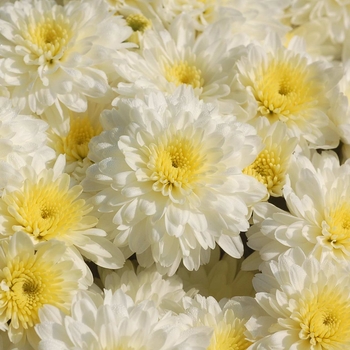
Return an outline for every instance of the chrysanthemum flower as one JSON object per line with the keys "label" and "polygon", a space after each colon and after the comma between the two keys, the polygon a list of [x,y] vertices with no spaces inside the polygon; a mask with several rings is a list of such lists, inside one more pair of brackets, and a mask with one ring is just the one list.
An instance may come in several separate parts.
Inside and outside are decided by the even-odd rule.
{"label": "chrysanthemum flower", "polygon": [[[182,298],[186,295],[180,278],[175,275],[170,277],[159,273],[154,266],[144,269],[139,266],[135,268],[129,259],[127,260],[125,266],[121,269],[115,271],[99,268],[99,274],[105,289],[111,290],[113,293],[119,289],[120,289],[127,295],[131,297],[135,304],[139,304],[146,300],[152,300],[157,308],[160,314],[164,314],[169,311],[171,311],[177,314],[184,311],[181,305]],[[192,295],[196,293],[193,289],[188,295]]]}
{"label": "chrysanthemum flower", "polygon": [[83,184],[85,191],[99,191],[96,196],[97,210],[105,214],[101,217],[100,225],[106,225],[106,231],[114,230],[115,244],[137,254],[141,266],[148,266],[155,262],[173,274],[182,260],[187,269],[193,270],[209,260],[210,252],[218,243],[230,256],[241,257],[243,253],[243,245],[238,232],[248,230],[251,206],[266,196],[266,188],[254,178],[243,174],[242,170],[254,160],[261,148],[261,144],[252,127],[246,124],[238,123],[228,117],[223,121],[211,104],[207,105],[195,98],[192,89],[181,88],[166,100],[162,94],[151,94],[143,99],[119,101],[117,110],[108,111],[102,114],[102,125],[106,131],[92,139],[90,157],[95,163],[88,170]]}
{"label": "chrysanthemum flower", "polygon": [[[246,94],[238,94],[235,85],[233,66],[245,51],[243,47],[238,47],[241,43],[220,35],[221,31],[208,31],[197,37],[194,29],[189,20],[188,16],[184,15],[177,18],[167,31],[150,31],[144,34],[141,51],[136,52],[126,52],[124,59],[115,63],[115,69],[125,82],[119,83],[117,90],[118,94],[124,97],[132,97],[143,92],[145,88],[163,92],[167,94],[172,94],[178,86],[186,85],[192,87],[198,97],[208,103],[218,104],[221,112],[227,114],[239,112],[246,115],[247,111],[241,111],[240,105],[235,108],[237,98],[242,105],[246,100]],[[235,49],[230,50],[234,45]]]}
{"label": "chrysanthemum flower", "polygon": [[349,17],[350,19],[350,4],[346,1],[320,0],[293,0],[290,4],[286,12],[286,17],[289,17],[293,26],[298,26],[306,24],[310,22],[321,22],[325,20],[329,22],[329,26],[323,26],[323,36],[331,38],[333,43],[343,43],[346,36],[346,33],[350,27]]}
{"label": "chrysanthemum flower", "polygon": [[[11,104],[11,100],[5,97],[0,97],[0,166],[2,175],[0,181],[0,186],[1,192],[13,175],[18,171],[18,167],[22,166],[34,157],[40,157],[45,161],[51,160],[54,154],[50,148],[46,146],[47,138],[45,132],[48,127],[47,123],[32,116],[27,116],[18,114],[18,109],[13,108]],[[11,167],[12,171],[8,171]],[[1,169],[7,169],[7,171]]]}
{"label": "chrysanthemum flower", "polygon": [[305,257],[301,250],[297,250],[279,258],[278,261],[272,261],[264,268],[263,273],[256,276],[254,283],[257,291],[256,300],[268,315],[258,318],[254,317],[245,325],[252,333],[262,338],[251,346],[249,350],[271,349],[280,350],[291,349],[306,350],[347,349],[350,345],[350,281],[348,272],[327,260],[321,263],[313,257]]}
{"label": "chrysanthemum flower", "polygon": [[78,281],[81,276],[81,271],[74,267],[73,262],[65,257],[65,245],[56,241],[46,242],[34,246],[30,238],[24,232],[19,232],[8,240],[3,240],[0,249],[0,322],[3,326],[8,327],[8,334],[11,341],[23,346],[27,336],[30,343],[35,343],[36,338],[33,326],[39,322],[38,311],[46,304],[53,305],[64,311],[68,312],[72,298],[78,288]]}
{"label": "chrysanthemum flower", "polygon": [[51,148],[55,150],[57,156],[61,154],[65,154],[66,162],[65,172],[80,183],[85,176],[86,170],[91,164],[91,162],[87,157],[89,150],[89,141],[95,136],[101,134],[102,128],[99,119],[101,112],[110,105],[95,103],[90,101],[86,112],[80,113],[70,111],[66,112],[69,116],[67,123],[61,123],[61,125],[55,125],[55,121],[53,121],[53,125],[48,131],[48,143]]}
{"label": "chrysanthemum flower", "polygon": [[[295,137],[306,139],[313,148],[319,147],[328,148],[336,147],[339,142],[339,136],[329,115],[332,104],[338,95],[332,91],[338,82],[340,77],[339,73],[323,61],[312,62],[308,55],[297,52],[292,45],[288,49],[283,47],[276,36],[269,36],[266,41],[264,47],[255,44],[248,47],[248,55],[241,58],[237,63],[238,74],[237,78],[241,85],[241,92],[248,91],[251,99],[250,104],[255,106],[255,112],[250,116],[252,124],[260,116],[265,116],[272,122],[279,120],[285,123]],[[296,40],[292,44],[296,45]]]}
{"label": "chrysanthemum flower", "polygon": [[275,259],[290,248],[299,246],[307,255],[312,254],[321,260],[328,256],[340,264],[349,263],[350,249],[349,202],[350,190],[348,185],[350,178],[350,166],[348,162],[340,166],[338,158],[333,152],[324,152],[320,155],[316,153],[312,156],[312,161],[301,155],[293,157],[289,172],[289,177],[283,191],[289,213],[268,203],[258,203],[254,208],[254,224],[247,233],[248,239],[248,245],[260,253],[255,253],[245,261],[245,268],[257,268],[258,260],[254,260],[254,255],[259,254],[264,261]]}
{"label": "chrysanthemum flower", "polygon": [[[130,297],[119,289],[114,293],[105,289],[104,299],[100,295],[80,291],[72,305],[71,317],[66,315],[56,308],[48,306],[41,310],[40,315],[41,324],[36,326],[36,331],[42,339],[38,348],[40,350],[48,350],[55,347],[70,350],[76,349],[103,350],[118,349],[169,350],[184,350],[188,349],[205,350],[209,344],[210,329],[206,327],[193,327],[190,318],[185,315],[171,315],[170,312],[161,317],[152,301],[145,301],[141,304],[135,305]],[[85,317],[88,312],[89,317]]]}
{"label": "chrysanthemum flower", "polygon": [[246,174],[252,176],[265,185],[270,195],[276,197],[282,196],[282,189],[285,182],[285,177],[287,173],[289,165],[289,161],[293,151],[297,143],[297,137],[288,137],[288,128],[281,122],[277,122],[270,125],[267,119],[262,117],[257,124],[258,135],[261,136],[265,147],[260,153],[252,164],[242,171]]}
{"label": "chrysanthemum flower", "polygon": [[271,29],[272,28],[277,31],[284,26],[277,20],[283,13],[284,2],[265,1],[263,5],[260,1],[254,0],[247,0],[243,2],[238,0],[190,0],[186,1],[176,0],[162,0],[151,2],[155,12],[161,17],[166,26],[170,25],[178,15],[185,13],[189,15],[197,31],[202,31],[212,23],[219,22],[226,17],[239,15],[242,26],[242,32],[266,32],[266,28]]}
{"label": "chrysanthemum flower", "polygon": [[79,185],[70,187],[70,176],[63,172],[65,165],[64,156],[60,156],[56,162],[53,169],[47,169],[37,161],[33,164],[29,164],[20,170],[21,181],[5,188],[4,193],[0,201],[0,214],[2,218],[0,225],[2,236],[10,236],[19,231],[26,232],[35,242],[46,241],[54,239],[62,241],[69,247],[75,246],[84,256],[100,265],[111,268],[117,268],[123,266],[124,258],[120,251],[106,238],[106,232],[96,228],[97,218],[88,214],[92,211],[93,206],[80,197],[83,188]]}
{"label": "chrysanthemum flower", "polygon": [[210,341],[210,344],[207,350],[232,350],[230,349],[247,350],[252,343],[252,336],[245,326],[246,323],[252,315],[258,316],[262,313],[259,308],[254,299],[249,297],[245,297],[228,299],[223,299],[219,302],[211,297],[205,298],[199,295],[194,298],[184,298],[183,302],[186,310],[195,320],[195,324],[210,327],[213,331]]}
{"label": "chrysanthemum flower", "polygon": [[9,87],[14,102],[22,107],[27,106],[35,113],[40,114],[49,106],[62,104],[75,111],[80,112],[86,110],[88,97],[98,98],[104,95],[109,89],[108,80],[106,74],[114,52],[131,44],[123,43],[130,35],[132,31],[121,18],[108,12],[108,6],[101,0],[71,1],[65,6],[58,5],[52,0],[31,1],[18,1],[13,4],[8,3],[1,7],[0,12],[0,68],[0,80],[3,85]]}

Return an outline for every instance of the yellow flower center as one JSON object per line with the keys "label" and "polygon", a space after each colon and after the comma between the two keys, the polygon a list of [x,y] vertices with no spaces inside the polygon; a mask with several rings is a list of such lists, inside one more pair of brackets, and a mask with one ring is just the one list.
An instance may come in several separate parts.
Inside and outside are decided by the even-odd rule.
{"label": "yellow flower center", "polygon": [[91,139],[95,136],[99,135],[102,130],[101,126],[94,127],[91,125],[90,118],[86,116],[87,117],[77,117],[71,118],[70,123],[70,130],[67,137],[63,138],[63,148],[62,153],[65,153],[68,161],[72,161],[81,160],[87,157],[89,150],[88,146]]}
{"label": "yellow flower center", "polygon": [[259,154],[254,162],[243,170],[243,173],[254,177],[260,182],[265,185],[270,193],[277,186],[281,186],[284,182],[285,177],[284,174],[285,168],[277,151],[265,149]]}
{"label": "yellow flower center", "polygon": [[233,324],[223,322],[219,323],[215,330],[213,335],[209,346],[206,350],[244,350],[248,348],[252,343],[246,339],[244,333],[246,329],[244,325],[245,321],[243,320],[235,319]]}
{"label": "yellow flower center", "polygon": [[12,227],[16,231],[23,231],[33,235],[35,238],[48,240],[69,234],[70,231],[83,227],[88,220],[87,227],[92,227],[97,224],[97,219],[93,217],[84,217],[93,207],[89,205],[86,205],[84,199],[77,199],[82,191],[82,186],[75,186],[69,190],[69,183],[70,179],[68,174],[64,174],[54,182],[46,181],[43,177],[36,184],[28,180],[25,181],[23,190],[14,191],[4,195],[3,199],[8,205],[8,211],[14,218],[18,224]]}
{"label": "yellow flower center", "polygon": [[38,311],[44,304],[50,304],[59,307],[62,302],[62,289],[60,285],[62,284],[62,271],[50,263],[41,259],[38,261],[35,255],[30,257],[24,258],[17,257],[11,261],[8,261],[7,266],[1,271],[2,278],[0,295],[0,299],[2,307],[6,306],[6,315],[7,319],[11,319],[12,324],[16,329],[20,324],[26,329],[33,326],[39,322]]}
{"label": "yellow flower center", "polygon": [[67,19],[62,15],[58,15],[55,19],[49,14],[40,22],[29,25],[26,33],[24,33],[24,37],[32,44],[31,48],[34,53],[39,56],[44,55],[47,61],[50,61],[65,48],[71,36],[71,33],[68,19]]}
{"label": "yellow flower center", "polygon": [[162,183],[169,183],[177,185],[185,185],[195,181],[197,172],[200,168],[202,158],[198,149],[194,148],[192,143],[190,140],[181,138],[177,138],[164,147],[161,145],[155,150],[156,154],[155,166],[155,170],[157,178],[160,178]]}
{"label": "yellow flower center", "polygon": [[190,137],[184,137],[182,131],[172,135],[167,134],[159,139],[157,144],[152,144],[144,150],[149,154],[149,161],[147,166],[152,172],[149,178],[153,183],[152,187],[155,192],[160,192],[164,195],[172,195],[174,200],[175,195],[182,196],[190,194],[198,182],[202,180],[208,170],[207,164],[207,155],[203,154],[201,144],[202,143],[201,136],[193,135]]}
{"label": "yellow flower center", "polygon": [[311,345],[316,346],[321,349],[343,348],[344,344],[347,349],[350,345],[350,303],[346,292],[344,296],[338,290],[329,290],[319,295],[307,298],[301,301],[300,316],[297,321],[301,324],[302,330],[300,334],[302,339],[308,339]]}
{"label": "yellow flower center", "polygon": [[140,13],[138,14],[132,14],[126,17],[126,21],[127,25],[131,27],[134,32],[139,31],[139,32],[143,32],[147,29],[151,27],[151,23],[145,16]]}
{"label": "yellow flower center", "polygon": [[187,61],[181,61],[176,63],[172,66],[166,66],[165,76],[168,81],[173,83],[177,86],[184,84],[191,85],[195,88],[199,88],[203,86],[205,80],[201,76],[201,71],[194,66],[189,64]]}
{"label": "yellow flower center", "polygon": [[332,244],[334,248],[338,248],[341,245],[345,245],[350,247],[350,245],[348,242],[350,238],[350,205],[345,202],[330,211],[328,217],[327,215],[326,221],[329,226],[329,231],[330,235],[328,241]]}
{"label": "yellow flower center", "polygon": [[318,87],[317,84],[307,80],[307,68],[306,61],[303,65],[293,61],[281,61],[273,59],[263,71],[257,76],[257,80],[254,84],[254,94],[258,104],[260,113],[267,116],[273,116],[278,115],[287,118],[315,105],[317,101],[319,93],[322,87]]}

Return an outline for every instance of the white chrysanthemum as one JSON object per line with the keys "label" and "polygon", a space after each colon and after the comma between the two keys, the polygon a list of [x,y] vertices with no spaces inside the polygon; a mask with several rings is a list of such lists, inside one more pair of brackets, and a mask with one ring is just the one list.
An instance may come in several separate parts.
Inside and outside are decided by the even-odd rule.
{"label": "white chrysanthemum", "polygon": [[72,304],[71,316],[66,315],[56,308],[49,306],[43,308],[40,312],[41,324],[36,326],[36,331],[42,339],[38,348],[40,350],[50,350],[54,348],[69,350],[78,349],[101,350],[119,349],[166,350],[182,350],[191,349],[202,350],[206,349],[209,343],[210,331],[207,327],[193,327],[191,319],[185,315],[172,316],[169,312],[161,317],[152,301],[145,301],[141,304],[135,305],[130,297],[120,290],[113,293],[106,289],[104,299],[100,295],[80,291]]}
{"label": "white chrysanthemum", "polygon": [[53,169],[47,169],[37,161],[33,164],[29,164],[21,169],[19,182],[5,188],[3,195],[0,201],[0,214],[2,218],[0,225],[1,236],[10,236],[19,231],[26,232],[35,242],[46,241],[54,239],[62,241],[69,247],[76,247],[86,257],[99,265],[111,268],[117,268],[123,266],[124,258],[122,254],[106,237],[106,232],[96,228],[97,218],[88,214],[93,210],[93,206],[80,197],[83,188],[79,185],[71,187],[69,174],[63,173],[65,165],[64,156],[60,156]]}
{"label": "white chrysanthemum", "polygon": [[258,135],[262,137],[263,143],[265,147],[256,158],[253,163],[243,170],[245,174],[252,176],[265,185],[270,195],[276,197],[282,196],[282,189],[285,182],[285,177],[288,171],[290,157],[297,143],[297,138],[288,136],[288,129],[285,124],[279,121],[271,125],[266,118],[261,117],[257,124],[257,129]]}
{"label": "white chrysanthemum", "polygon": [[0,8],[0,80],[3,86],[11,87],[11,95],[15,103],[23,107],[27,105],[34,112],[40,114],[49,106],[62,104],[74,111],[83,112],[87,107],[87,97],[99,98],[105,94],[109,89],[108,81],[106,73],[110,70],[108,66],[115,51],[129,45],[122,42],[131,35],[131,30],[121,18],[109,13],[107,5],[101,0],[70,1],[66,6],[59,6],[52,0],[22,1],[13,4],[8,3]]}
{"label": "white chrysanthemum", "polygon": [[188,314],[194,319],[195,324],[210,327],[213,331],[210,341],[210,344],[207,350],[247,350],[252,343],[252,336],[245,326],[246,323],[252,315],[258,316],[262,313],[258,306],[253,298],[247,297],[234,298],[229,300],[223,299],[219,302],[212,297],[204,298],[203,296],[197,295],[194,299],[190,298],[185,298],[183,302]]}
{"label": "white chrysanthemum", "polygon": [[251,33],[255,32],[259,36],[263,36],[257,31],[266,32],[266,28],[277,30],[281,30],[282,26],[278,19],[283,13],[284,4],[280,1],[266,1],[262,4],[259,0],[248,0],[244,1],[236,0],[189,0],[185,1],[179,0],[161,0],[159,1],[153,1],[152,5],[155,11],[162,19],[166,25],[171,24],[177,16],[185,13],[190,16],[195,26],[196,30],[202,31],[210,24],[216,22],[220,22],[223,18],[238,15],[241,17],[242,27],[242,33],[246,31]]}
{"label": "white chrysanthemum", "polygon": [[117,92],[122,96],[129,97],[144,93],[145,88],[161,91],[167,94],[172,94],[178,86],[186,85],[192,87],[198,97],[208,103],[218,103],[221,112],[227,114],[248,113],[240,107],[246,102],[246,94],[238,94],[234,77],[235,72],[231,69],[245,51],[244,47],[237,47],[241,40],[233,40],[231,36],[222,37],[222,29],[208,31],[197,37],[194,29],[190,23],[188,17],[184,15],[177,18],[170,27],[168,31],[150,31],[144,34],[141,51],[137,52],[127,52],[123,60],[116,62],[115,68],[125,81],[118,84]]}
{"label": "white chrysanthemum", "polygon": [[28,340],[34,347],[36,336],[33,328],[39,321],[38,311],[46,304],[53,305],[67,313],[73,296],[78,290],[78,281],[81,276],[81,271],[75,268],[72,261],[66,258],[64,244],[56,241],[44,242],[34,246],[29,237],[24,232],[19,232],[8,240],[3,240],[0,249],[0,322],[2,326],[8,328],[8,334],[11,341],[23,346],[28,336]]}
{"label": "white chrysanthemum", "polygon": [[132,29],[132,34],[128,37],[127,41],[132,42],[138,45],[142,42],[143,34],[149,30],[155,29],[158,30],[164,29],[164,27],[161,20],[152,7],[152,2],[148,0],[105,0],[109,7],[109,10],[113,12],[116,15],[122,15],[125,20],[127,25]]}
{"label": "white chrysanthemum", "polygon": [[350,3],[346,0],[293,0],[286,13],[290,20],[293,26],[299,26],[313,21],[315,22],[325,20],[329,22],[329,27],[323,27],[323,35],[327,37],[329,35],[334,43],[340,43],[344,41],[347,32],[350,27]]}
{"label": "white chrysanthemum", "polygon": [[248,91],[251,99],[250,104],[255,107],[255,112],[249,117],[252,123],[261,116],[265,116],[272,122],[279,120],[284,122],[291,131],[293,135],[299,138],[304,137],[313,148],[319,147],[328,148],[337,146],[339,142],[339,136],[329,115],[332,104],[338,95],[332,91],[340,78],[339,72],[324,61],[311,62],[309,57],[293,48],[293,44],[297,47],[297,40],[292,41],[290,49],[284,48],[275,36],[269,36],[266,41],[264,47],[257,45],[249,45],[248,50],[248,55],[241,58],[237,63],[238,79],[241,85],[241,93]]}
{"label": "white chrysanthemum", "polygon": [[297,137],[290,137],[286,125],[279,121],[271,125],[266,118],[262,117],[257,123],[257,128],[258,134],[262,139],[265,147],[259,154],[252,164],[242,171],[246,174],[252,176],[265,185],[270,195],[276,197],[282,196],[282,189],[285,182],[285,178],[288,171],[289,164],[289,160],[297,143]]}
{"label": "white chrysanthemum", "polygon": [[288,32],[285,38],[288,43],[293,37],[301,37],[304,41],[305,45],[305,49],[308,54],[315,59],[320,60],[324,59],[331,62],[337,60],[341,60],[342,55],[343,45],[339,43],[335,43],[332,39],[330,35],[331,25],[330,21],[326,18],[322,18],[317,20],[313,20],[305,23],[299,26],[293,26],[293,29]]}
{"label": "white chrysanthemum", "polygon": [[226,254],[220,259],[220,248],[216,247],[211,254],[211,257],[209,263],[201,266],[197,271],[188,271],[184,266],[180,266],[176,274],[182,280],[185,291],[197,290],[200,295],[207,297],[212,296],[219,302],[222,298],[231,298],[235,296],[254,296],[255,294],[251,281],[254,275],[253,272],[242,271],[241,268],[242,259],[235,259]]}
{"label": "white chrysanthemum", "polygon": [[[10,99],[4,97],[0,97],[0,154],[1,170],[2,174],[0,184],[1,191],[10,179],[14,172],[16,172],[20,166],[34,157],[41,157],[43,161],[47,161],[53,158],[54,154],[50,148],[46,146],[47,137],[45,133],[48,126],[44,121],[37,119],[32,116],[27,116],[18,114],[18,110],[13,108]],[[6,171],[3,171],[2,168],[12,168],[10,176],[6,176]]]}
{"label": "white chrysanthemum", "polygon": [[245,326],[255,335],[261,338],[248,349],[253,350],[271,349],[278,350],[292,349],[305,350],[341,350],[350,348],[350,280],[348,272],[338,266],[334,266],[331,261],[320,262],[313,257],[305,257],[301,250],[297,250],[272,262],[264,268],[263,273],[256,276],[253,282],[257,290],[256,300],[268,315],[258,318],[253,317]]}
{"label": "white chrysanthemum", "polygon": [[182,260],[187,269],[193,270],[209,260],[210,252],[218,243],[230,256],[241,257],[243,253],[243,245],[238,232],[248,230],[252,205],[266,197],[266,188],[252,177],[243,174],[242,170],[253,161],[261,148],[260,140],[251,126],[236,122],[228,117],[223,121],[211,104],[207,105],[195,98],[192,89],[182,88],[166,100],[162,94],[151,94],[144,99],[124,100],[119,101],[117,110],[107,111],[102,114],[102,125],[106,131],[92,139],[90,158],[95,163],[88,170],[83,185],[86,191],[99,191],[96,196],[99,212],[104,213],[99,222],[107,231],[114,230],[116,246],[127,247],[130,254],[135,251],[140,265],[148,266],[154,263],[174,273]]}
{"label": "white chrysanthemum", "polygon": [[[139,267],[135,268],[129,259],[121,270],[114,271],[103,269],[99,269],[100,276],[104,286],[104,288],[114,292],[120,289],[127,295],[131,297],[135,304],[138,304],[146,300],[152,300],[158,309],[160,314],[163,314],[168,311],[172,311],[178,314],[183,311],[181,304],[182,298],[186,295],[180,278],[176,276],[163,276],[158,272],[156,270],[154,266],[146,269],[143,269]],[[190,291],[190,295],[194,294],[194,291]]]}
{"label": "white chrysanthemum", "polygon": [[[266,261],[277,258],[280,254],[293,247],[300,246],[305,253],[314,255],[319,259],[330,257],[341,264],[348,264],[350,253],[350,201],[350,189],[348,185],[350,178],[350,166],[348,162],[340,166],[337,156],[332,152],[323,152],[322,155],[315,153],[312,158],[312,162],[302,155],[295,156],[290,167],[289,175],[290,179],[284,187],[284,195],[289,212],[285,211],[267,203],[259,203],[254,208],[254,224],[247,233],[249,246],[259,252],[261,258]],[[257,268],[258,260],[253,259],[257,252],[247,259],[245,268]]]}
{"label": "white chrysanthemum", "polygon": [[48,134],[48,144],[56,151],[56,155],[65,154],[66,162],[65,172],[69,174],[73,178],[79,182],[81,182],[85,176],[86,170],[91,164],[91,162],[87,157],[89,150],[89,141],[95,136],[101,134],[102,128],[99,119],[101,113],[107,106],[104,104],[94,103],[90,101],[86,112],[78,113],[72,111],[68,111],[69,116],[67,126],[63,123],[57,128],[54,126],[49,129]]}

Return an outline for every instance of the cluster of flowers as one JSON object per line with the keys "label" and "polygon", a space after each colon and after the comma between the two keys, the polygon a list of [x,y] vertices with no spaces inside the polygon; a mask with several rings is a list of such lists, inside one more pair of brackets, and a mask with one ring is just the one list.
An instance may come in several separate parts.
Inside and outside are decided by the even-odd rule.
{"label": "cluster of flowers", "polygon": [[350,160],[350,1],[330,0],[25,0],[0,2],[0,349],[9,350],[266,350],[337,350],[350,349]]}

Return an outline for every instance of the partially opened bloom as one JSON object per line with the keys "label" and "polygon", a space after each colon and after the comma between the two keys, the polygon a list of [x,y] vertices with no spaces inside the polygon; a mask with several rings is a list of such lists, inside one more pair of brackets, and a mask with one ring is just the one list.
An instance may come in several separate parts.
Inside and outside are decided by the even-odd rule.
{"label": "partially opened bloom", "polygon": [[271,349],[280,350],[290,349],[307,350],[323,350],[330,349],[338,350],[350,348],[350,279],[347,271],[327,260],[321,263],[313,257],[306,257],[299,249],[281,257],[276,261],[272,261],[263,269],[263,273],[256,276],[254,284],[257,291],[256,300],[265,311],[267,315],[260,317],[252,317],[246,326],[253,334],[261,338],[248,349],[253,350]]}
{"label": "partially opened bloom", "polygon": [[[102,350],[118,349],[169,350],[184,350],[189,349],[204,350],[209,344],[210,330],[206,327],[194,327],[190,318],[185,315],[172,315],[168,313],[161,317],[152,301],[145,301],[141,304],[135,305],[130,297],[120,289],[113,293],[109,290],[105,290],[104,297],[90,292],[79,292],[72,305],[71,317],[66,315],[56,308],[49,306],[45,307],[40,313],[40,319],[41,323],[35,328],[41,339],[38,350],[49,350],[53,348],[70,350],[77,349]],[[85,317],[88,312],[89,317]]]}
{"label": "partially opened bloom", "polygon": [[128,250],[129,254],[136,253],[139,263],[145,267],[154,263],[174,274],[181,260],[189,270],[198,269],[201,264],[209,260],[210,252],[218,243],[230,256],[241,257],[243,253],[243,245],[238,232],[248,230],[252,205],[266,196],[266,188],[255,179],[242,173],[242,169],[252,162],[261,148],[260,140],[251,126],[237,122],[231,118],[221,118],[214,107],[195,98],[192,88],[181,88],[166,100],[162,94],[151,94],[143,99],[122,100],[117,104],[118,109],[102,113],[102,125],[106,131],[92,139],[90,157],[95,163],[88,170],[83,184],[85,191],[99,191],[95,198],[97,209],[103,214],[100,223],[107,231],[111,230],[115,236],[114,244]]}
{"label": "partially opened bloom", "polygon": [[117,50],[131,45],[122,42],[129,37],[132,31],[121,18],[108,12],[108,6],[101,0],[71,1],[65,6],[58,5],[52,0],[31,0],[5,4],[0,10],[0,68],[0,80],[3,85],[8,87],[14,102],[22,107],[28,106],[34,113],[41,114],[47,107],[55,105],[59,109],[59,103],[74,111],[83,112],[86,108],[88,98],[101,98],[109,89],[108,81],[106,73],[109,69],[106,63],[110,64],[113,53]]}
{"label": "partially opened bloom", "polygon": [[3,240],[0,249],[0,323],[2,328],[8,328],[8,334],[11,341],[22,345],[26,343],[26,338],[34,346],[37,337],[33,328],[39,321],[38,313],[44,304],[50,304],[68,313],[72,299],[78,288],[78,281],[81,277],[81,271],[75,267],[73,262],[65,254],[65,245],[56,241],[44,242],[34,246],[29,237],[24,232],[19,232],[8,240]]}

